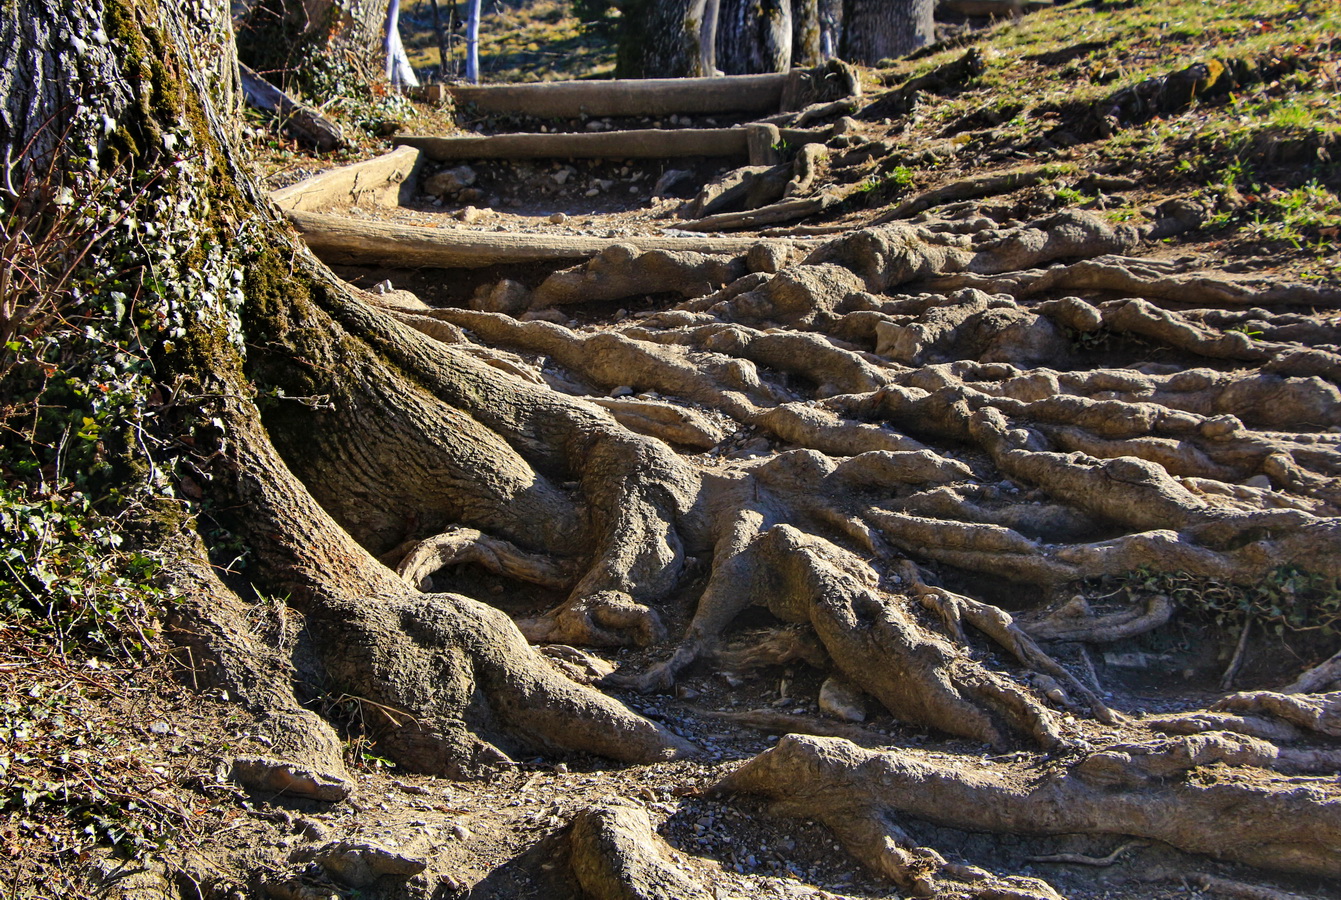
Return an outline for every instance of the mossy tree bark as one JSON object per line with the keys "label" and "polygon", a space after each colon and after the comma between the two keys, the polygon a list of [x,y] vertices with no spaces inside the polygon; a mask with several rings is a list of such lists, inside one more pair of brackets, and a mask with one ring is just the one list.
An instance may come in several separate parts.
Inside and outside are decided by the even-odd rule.
{"label": "mossy tree bark", "polygon": [[[133,171],[146,188],[123,199],[155,234],[173,236],[165,252],[129,251],[118,263],[144,276],[135,288],[161,392],[177,399],[157,413],[161,428],[188,436],[192,458],[154,460],[161,467],[177,465],[222,510],[213,525],[232,531],[254,561],[243,581],[211,567],[190,519],[163,537],[180,557],[168,579],[181,598],[178,627],[205,654],[213,673],[282,730],[287,757],[241,767],[254,781],[327,797],[343,778],[330,729],[295,702],[295,671],[364,702],[385,717],[389,752],[413,769],[460,774],[513,748],[579,748],[623,759],[664,759],[687,751],[685,743],[602,694],[570,681],[532,650],[506,615],[462,596],[422,594],[372,556],[424,524],[472,523],[525,546],[578,553],[594,526],[560,478],[575,466],[571,453],[608,465],[638,442],[585,409],[534,400],[493,377],[497,371],[458,351],[441,348],[361,304],[267,210],[229,143],[228,75],[234,69],[226,6],[111,3],[23,4],[4,13],[3,47],[7,63],[39,60],[38,77],[5,82],[3,143],[21,167],[40,163],[26,145]],[[248,584],[283,598],[306,618],[311,647],[270,647],[265,666],[239,612],[257,599]],[[69,48],[70,36],[97,32],[108,40]]]}

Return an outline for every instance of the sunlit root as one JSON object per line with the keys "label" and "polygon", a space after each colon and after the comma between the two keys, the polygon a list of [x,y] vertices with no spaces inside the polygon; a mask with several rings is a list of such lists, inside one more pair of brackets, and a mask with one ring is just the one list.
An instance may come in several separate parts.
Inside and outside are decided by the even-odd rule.
{"label": "sunlit root", "polygon": [[664,639],[665,629],[656,611],[620,592],[606,591],[571,600],[541,616],[521,619],[516,625],[531,643],[563,643],[597,647],[617,647],[632,643],[642,646],[652,645]]}
{"label": "sunlit root", "polygon": [[1296,681],[1281,689],[1281,693],[1294,694],[1317,693],[1328,690],[1341,688],[1341,652],[1338,653],[1303,673]]}
{"label": "sunlit root", "polygon": [[1282,283],[1276,278],[1230,278],[1213,273],[1186,271],[1176,264],[1163,261],[1119,256],[1101,256],[1067,265],[987,275],[966,273],[947,276],[931,282],[928,287],[939,291],[971,286],[990,291],[1004,291],[1021,298],[1056,291],[1108,291],[1150,299],[1175,299],[1182,304],[1194,303],[1231,309],[1282,306],[1330,309],[1341,307],[1341,290],[1300,283]]}
{"label": "sunlit root", "polygon": [[654,830],[645,809],[627,801],[614,801],[584,809],[574,817],[568,835],[570,864],[583,896],[589,900],[702,900],[710,895],[706,888],[689,878],[684,869],[675,859],[678,854]]}
{"label": "sunlit root", "polygon": [[526,553],[508,542],[491,537],[473,529],[455,528],[419,542],[409,549],[396,567],[397,574],[421,590],[429,591],[431,575],[444,567],[472,562],[493,573],[516,580],[555,589],[561,589],[571,584],[574,574],[565,566],[548,557]]}
{"label": "sunlit root", "polygon": [[966,622],[989,637],[1013,655],[1021,664],[1050,679],[1059,679],[1061,684],[1054,683],[1046,692],[1051,700],[1069,707],[1074,705],[1063,688],[1076,693],[1086,704],[1098,720],[1111,725],[1117,721],[1114,715],[1093,692],[1038,647],[1032,636],[1015,623],[1014,618],[1004,610],[940,588],[931,587],[915,577],[915,566],[904,565],[905,578],[911,581],[921,603],[941,617],[953,638],[962,642],[964,638],[961,623]]}
{"label": "sunlit root", "polygon": [[861,562],[829,543],[782,524],[761,535],[759,550],[768,561],[766,591],[770,611],[787,621],[810,621],[843,676],[875,697],[896,717],[1004,747],[1009,733],[1023,733],[1042,746],[1051,746],[1062,740],[1054,715],[1020,687],[972,660],[963,650],[921,627],[898,598],[877,591],[852,574]]}
{"label": "sunlit root", "polygon": [[1212,710],[1254,714],[1280,719],[1302,729],[1341,738],[1341,691],[1323,694],[1288,694],[1263,691],[1233,694],[1216,703]]}
{"label": "sunlit root", "polygon": [[591,402],[604,408],[623,426],[633,431],[661,439],[667,443],[702,449],[713,447],[722,441],[729,433],[727,429],[696,411],[665,402],[623,399],[593,398]]}
{"label": "sunlit root", "polygon": [[701,296],[746,274],[744,260],[727,256],[712,256],[694,252],[657,250],[643,251],[632,245],[613,244],[585,263],[550,275],[532,294],[530,307],[538,308],[621,299],[627,297],[673,291],[687,297]]}
{"label": "sunlit root", "polygon": [[1096,615],[1083,597],[1078,596],[1042,617],[1029,618],[1021,622],[1021,626],[1029,635],[1038,640],[1108,643],[1140,635],[1165,625],[1173,617],[1174,605],[1167,595],[1153,594],[1146,598],[1145,609],[1132,608],[1106,615]]}
{"label": "sunlit root", "polygon": [[1194,712],[1148,717],[1142,720],[1143,724],[1155,731],[1170,734],[1198,734],[1208,732],[1230,732],[1258,738],[1275,743],[1287,743],[1298,739],[1303,735],[1300,730],[1285,722],[1256,716],[1241,716],[1228,713]]}
{"label": "sunlit root", "polygon": [[778,813],[820,820],[832,829],[851,853],[871,868],[895,877],[906,890],[917,886],[925,896],[941,880],[965,880],[935,862],[922,864],[932,880],[917,884],[915,857],[893,817],[906,816],[949,827],[1017,834],[1119,834],[1164,841],[1181,849],[1275,870],[1335,878],[1341,875],[1341,860],[1334,850],[1341,837],[1341,795],[1333,778],[1235,778],[1234,769],[1215,765],[1226,753],[1189,758],[1185,745],[1099,752],[1046,777],[1023,762],[964,765],[928,757],[914,750],[880,752],[862,749],[840,739],[788,736],[718,784],[720,792],[761,794],[775,800]]}

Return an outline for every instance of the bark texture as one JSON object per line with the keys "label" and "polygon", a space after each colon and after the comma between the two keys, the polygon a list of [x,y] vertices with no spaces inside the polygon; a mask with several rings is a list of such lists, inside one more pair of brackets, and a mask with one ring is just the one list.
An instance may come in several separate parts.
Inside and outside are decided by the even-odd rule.
{"label": "bark texture", "polygon": [[330,70],[344,68],[354,77],[370,81],[386,77],[386,50],[384,43],[388,13],[388,0],[260,0],[248,6],[238,25],[238,55],[245,64],[284,86],[308,87],[315,68]]}
{"label": "bark texture", "polygon": [[935,40],[934,19],[935,0],[844,0],[842,31],[843,58],[860,64],[875,65],[884,59],[891,59],[906,55]]}

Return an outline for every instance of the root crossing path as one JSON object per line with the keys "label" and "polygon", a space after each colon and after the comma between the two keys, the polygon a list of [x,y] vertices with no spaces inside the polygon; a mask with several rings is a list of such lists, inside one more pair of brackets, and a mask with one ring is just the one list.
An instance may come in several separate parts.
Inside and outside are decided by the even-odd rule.
{"label": "root crossing path", "polygon": [[[1117,865],[1129,880],[1195,870],[1210,884],[1271,892],[1245,882],[1284,877],[1307,892],[1341,879],[1341,670],[1336,662],[1341,539],[1341,290],[1235,273],[1169,256],[1162,241],[1195,235],[1205,211],[1168,203],[1139,226],[1066,205],[1037,213],[1001,201],[1051,178],[1043,167],[1006,167],[937,186],[880,211],[864,209],[855,177],[880,161],[873,127],[847,117],[858,101],[818,98],[813,106],[730,131],[752,165],[723,169],[676,201],[664,165],[616,161],[642,207],[584,219],[588,230],[625,229],[566,269],[492,267],[454,284],[452,271],[341,270],[352,281],[391,279],[342,316],[376,316],[393,364],[419,372],[403,395],[350,389],[345,413],[285,412],[318,435],[278,451],[345,531],[425,601],[398,601],[419,655],[477,621],[508,630],[478,603],[447,617],[438,598],[464,596],[505,610],[541,656],[517,668],[502,655],[481,666],[493,719],[442,723],[439,733],[473,732],[469,760],[403,725],[378,738],[400,764],[459,775],[569,747],[620,760],[699,759],[695,782],[592,804],[554,837],[587,897],[712,897],[700,851],[721,823],[707,815],[686,832],[676,819],[697,797],[761,821],[776,816],[822,825],[875,882],[909,897],[1050,898],[1085,891],[1085,871]],[[788,874],[788,844],[753,846],[761,831],[727,826],[737,843],[714,859],[729,873]],[[388,456],[368,446],[370,421],[390,434],[416,420],[433,439]],[[474,176],[455,168],[468,149],[442,144],[422,183],[454,170],[458,197]],[[700,249],[650,248],[635,237],[702,233]],[[753,758],[730,741],[751,730],[771,748]],[[544,147],[544,134],[523,141],[479,138],[471,146]],[[628,157],[653,153],[658,137],[644,128]],[[805,139],[762,145],[766,127],[787,129]],[[416,714],[416,689],[403,689],[393,705]],[[397,250],[384,242],[370,258],[386,266]]]}

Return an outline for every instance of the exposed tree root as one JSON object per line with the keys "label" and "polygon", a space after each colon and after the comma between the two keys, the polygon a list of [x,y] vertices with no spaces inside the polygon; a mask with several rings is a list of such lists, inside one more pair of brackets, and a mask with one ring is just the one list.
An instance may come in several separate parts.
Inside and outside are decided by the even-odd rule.
{"label": "exposed tree root", "polygon": [[1020,169],[998,175],[985,175],[953,183],[915,196],[902,201],[876,219],[871,224],[881,224],[909,217],[948,202],[989,196],[1006,193],[1032,186],[1049,177],[1049,168],[1044,166]]}
{"label": "exposed tree root", "polygon": [[859,726],[822,718],[782,713],[771,710],[750,710],[739,712],[705,712],[709,717],[731,722],[747,727],[772,734],[802,734],[840,738],[862,745],[882,746],[888,742],[888,738]]}
{"label": "exposed tree root", "polygon": [[475,563],[494,573],[525,582],[558,589],[570,585],[574,574],[547,557],[523,553],[508,542],[498,540],[472,529],[452,529],[387,555],[400,558],[395,567],[400,576],[421,590],[429,590],[429,579],[434,572],[445,567],[465,563]]}
{"label": "exposed tree root", "polygon": [[1283,284],[1263,279],[1236,279],[1197,272],[1183,272],[1175,265],[1158,261],[1119,256],[1101,256],[1063,266],[991,274],[962,273],[929,280],[925,286],[930,290],[947,291],[969,287],[1006,293],[1022,298],[1065,291],[1089,291],[1110,292],[1154,300],[1176,300],[1217,308],[1239,309],[1277,306],[1336,309],[1341,303],[1341,291],[1306,284]]}
{"label": "exposed tree root", "polygon": [[593,900],[697,900],[710,896],[706,888],[692,881],[675,862],[676,851],[655,833],[644,808],[628,803],[611,803],[582,810],[573,819],[568,837],[570,864],[584,896]]}
{"label": "exposed tree root", "polygon": [[223,689],[260,718],[256,730],[269,747],[266,755],[238,757],[231,760],[231,777],[244,786],[271,794],[331,801],[344,800],[355,788],[344,764],[342,743],[329,724],[315,713],[302,707],[295,695],[293,664],[282,657],[291,636],[280,635],[277,647],[263,644],[248,625],[248,612],[242,600],[221,583],[214,569],[203,560],[203,547],[185,547],[174,566],[165,573],[166,589],[179,599],[171,628],[180,647],[179,661],[189,667],[188,679],[199,688],[212,687]]}
{"label": "exposed tree root", "polygon": [[1288,694],[1262,691],[1231,694],[1215,705],[1213,709],[1241,713],[1249,713],[1279,719],[1302,729],[1341,738],[1341,692],[1322,694]]}
{"label": "exposed tree root", "polygon": [[758,513],[737,518],[730,539],[720,542],[713,572],[686,637],[671,658],[632,682],[643,690],[668,687],[678,672],[699,656],[755,595],[765,597],[770,610],[785,621],[810,623],[844,677],[876,697],[896,717],[1003,747],[1009,743],[1007,735],[1019,732],[1045,747],[1054,745],[1062,739],[1053,715],[1027,692],[963,654],[952,644],[921,627],[899,599],[874,589],[874,573],[853,555],[785,524],[765,528],[767,520]]}
{"label": "exposed tree root", "polygon": [[1316,666],[1306,671],[1296,680],[1289,685],[1281,689],[1281,693],[1292,694],[1318,693],[1330,689],[1335,690],[1341,687],[1341,651]]}
{"label": "exposed tree root", "polygon": [[1230,900],[1304,900],[1304,896],[1296,893],[1284,891],[1260,885],[1254,885],[1217,876],[1205,874],[1200,874],[1191,879],[1198,887]]}
{"label": "exposed tree root", "polygon": [[[932,851],[918,849],[894,821],[898,814],[957,828],[1036,834],[1076,833],[1121,834],[1164,841],[1180,848],[1280,871],[1336,877],[1341,870],[1334,848],[1341,833],[1341,803],[1331,779],[1235,778],[1239,770],[1215,765],[1256,765],[1259,758],[1250,752],[1241,760],[1217,747],[1208,754],[1188,754],[1188,744],[1111,749],[1092,753],[1058,773],[1045,773],[1015,764],[961,767],[925,758],[913,751],[876,752],[837,739],[790,736],[719,783],[720,792],[761,794],[774,800],[779,814],[817,819],[829,826],[855,857],[916,895],[927,896],[958,881],[970,894],[997,896],[994,876],[971,867],[950,865]],[[1045,885],[1014,883],[1017,896],[1052,896]],[[1236,827],[1225,829],[1226,816],[1232,817]]]}
{"label": "exposed tree root", "polygon": [[1167,623],[1173,615],[1174,605],[1168,597],[1160,594],[1152,594],[1147,600],[1145,610],[1131,609],[1108,615],[1095,615],[1084,597],[1078,595],[1043,617],[1032,619],[1022,626],[1032,637],[1042,640],[1077,641],[1089,643],[1106,643],[1125,639],[1149,632]]}

